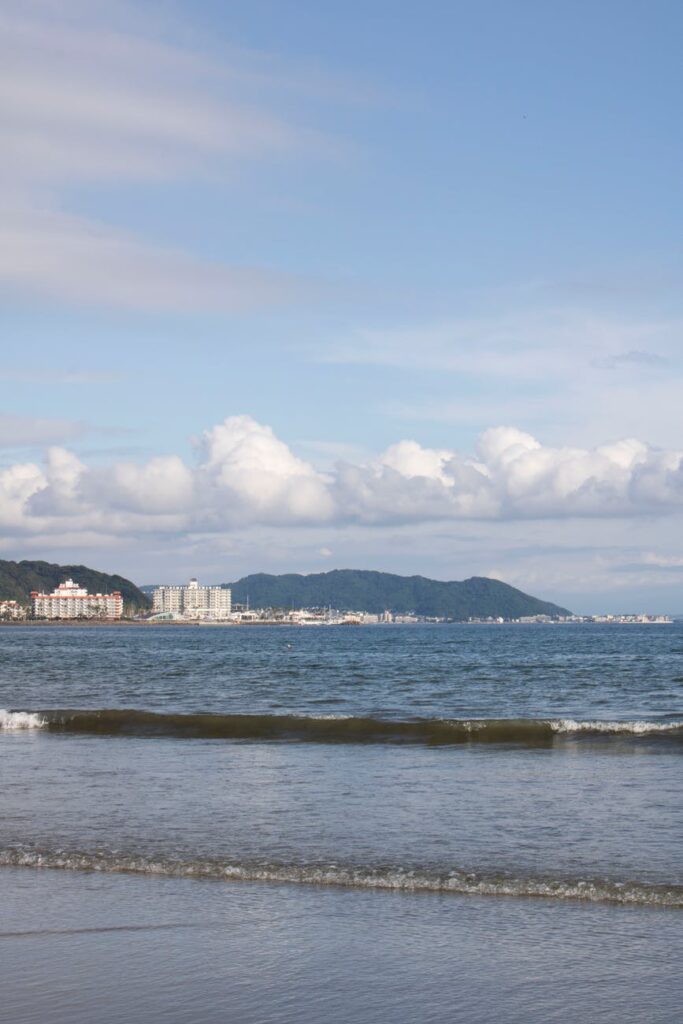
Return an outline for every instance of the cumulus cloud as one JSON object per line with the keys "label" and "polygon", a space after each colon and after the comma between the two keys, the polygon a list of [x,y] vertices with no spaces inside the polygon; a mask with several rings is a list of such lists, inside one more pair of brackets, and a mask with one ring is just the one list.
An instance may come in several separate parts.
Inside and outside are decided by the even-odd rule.
{"label": "cumulus cloud", "polygon": [[16,530],[30,532],[30,513],[29,502],[32,497],[47,487],[47,478],[39,466],[29,463],[12,465],[0,472],[0,527],[12,533]]}
{"label": "cumulus cloud", "polygon": [[296,455],[270,428],[245,415],[233,416],[205,431],[195,442],[196,458],[191,464],[176,455],[159,456],[141,464],[126,461],[91,468],[65,448],[52,446],[42,463],[18,463],[0,471],[0,522],[6,536],[55,536],[80,530],[103,536],[216,534],[262,525],[274,527],[342,527],[354,524],[373,526],[451,522],[482,522],[623,517],[662,515],[683,508],[683,451],[655,449],[636,439],[626,439],[589,449],[547,446],[529,434],[512,427],[497,427],[484,431],[471,455],[446,448],[430,449],[413,440],[400,441],[375,458],[361,462],[338,462],[333,470],[322,471]]}
{"label": "cumulus cloud", "polygon": [[341,509],[347,508],[352,517],[365,521],[424,520],[439,518],[476,519],[549,518],[579,516],[619,516],[639,514],[678,505],[680,500],[682,452],[660,452],[632,438],[592,449],[546,447],[529,434],[510,427],[496,427],[483,432],[472,457],[454,451],[423,449],[415,442],[403,442],[390,448],[372,464],[364,466],[341,466],[335,482]]}
{"label": "cumulus cloud", "polygon": [[276,437],[270,427],[261,425],[248,416],[234,416],[205,432],[200,442],[201,462],[199,475],[211,505],[220,510],[253,515],[260,521],[287,521],[320,522],[333,517],[333,503],[325,478],[308,463],[296,457],[285,444]]}
{"label": "cumulus cloud", "polygon": [[188,512],[191,508],[194,500],[195,484],[193,473],[179,456],[172,455],[155,457],[142,465],[128,462],[115,464],[110,470],[99,470],[89,476],[85,490],[91,502],[96,504],[101,501],[113,508],[151,515],[172,515]]}

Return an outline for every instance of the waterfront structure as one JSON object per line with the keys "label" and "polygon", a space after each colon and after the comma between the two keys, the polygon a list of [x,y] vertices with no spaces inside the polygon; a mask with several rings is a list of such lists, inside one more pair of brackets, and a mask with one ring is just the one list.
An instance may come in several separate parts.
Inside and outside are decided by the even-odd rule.
{"label": "waterfront structure", "polygon": [[51,619],[103,618],[110,619],[121,618],[123,611],[123,601],[121,593],[117,591],[107,594],[89,594],[87,589],[81,587],[71,579],[67,579],[50,594],[31,591],[31,609],[33,618]]}
{"label": "waterfront structure", "polygon": [[190,619],[224,619],[230,617],[232,608],[230,589],[217,586],[200,586],[197,579],[192,578],[186,586],[159,586],[153,590],[153,610],[155,615],[167,615]]}
{"label": "waterfront structure", "polygon": [[26,609],[15,600],[0,600],[0,620],[15,620],[25,618],[26,614]]}

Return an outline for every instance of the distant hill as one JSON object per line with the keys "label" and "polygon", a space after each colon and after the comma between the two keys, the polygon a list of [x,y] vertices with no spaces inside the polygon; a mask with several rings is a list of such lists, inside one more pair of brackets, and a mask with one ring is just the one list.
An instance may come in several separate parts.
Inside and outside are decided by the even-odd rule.
{"label": "distant hill", "polygon": [[29,604],[31,590],[50,592],[67,579],[71,578],[91,593],[107,593],[117,590],[121,592],[123,598],[125,611],[136,611],[148,608],[151,603],[148,597],[130,581],[118,575],[112,575],[94,570],[82,565],[61,565],[38,561],[23,560],[19,562],[0,560],[0,599],[12,599],[24,604]]}
{"label": "distant hill", "polygon": [[355,570],[335,570],[319,574],[303,575],[292,574],[280,575],[253,574],[228,585],[232,588],[233,602],[244,603],[248,600],[252,607],[318,607],[329,606],[342,610],[362,610],[377,613],[387,610],[397,613],[409,613],[465,620],[471,617],[496,617],[513,618],[537,614],[558,615],[570,614],[567,609],[538,599],[497,580],[477,576],[463,581],[442,582],[419,576],[406,577],[382,572]]}

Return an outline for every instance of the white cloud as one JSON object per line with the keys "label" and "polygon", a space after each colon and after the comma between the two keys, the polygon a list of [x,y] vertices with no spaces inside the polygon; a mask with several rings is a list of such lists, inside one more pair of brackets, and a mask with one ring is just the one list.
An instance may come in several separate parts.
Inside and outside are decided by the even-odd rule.
{"label": "white cloud", "polygon": [[475,454],[465,455],[451,449],[428,449],[413,441],[400,441],[372,460],[358,463],[339,462],[332,472],[323,472],[299,457],[266,426],[247,416],[233,416],[208,430],[196,441],[197,460],[191,466],[176,455],[158,456],[143,464],[123,462],[91,468],[62,446],[49,448],[44,467],[33,463],[10,466],[0,476],[0,519],[9,535],[56,535],[81,530],[102,536],[219,535],[263,525],[283,528],[373,526],[439,523],[484,523],[589,518],[600,520],[661,516],[683,509],[683,451],[656,450],[633,438],[590,449],[546,446],[532,436],[511,427],[493,427],[480,437]]}
{"label": "white cloud", "polygon": [[248,55],[229,54],[225,67],[216,66],[202,53],[156,39],[160,26],[147,27],[133,4],[19,3],[9,1],[0,12],[0,61],[3,71],[0,123],[4,154],[0,166],[0,253],[0,284],[69,302],[101,304],[133,309],[224,310],[279,300],[300,291],[302,283],[269,270],[212,263],[63,209],[65,190],[83,183],[129,185],[154,181],[225,180],[238,162],[331,149],[329,142],[276,112],[281,81],[270,89],[263,73],[255,90]]}
{"label": "white cloud", "polygon": [[[216,65],[207,55],[178,44],[159,42],[160,25],[146,26],[132,8],[113,1],[107,5],[85,5],[75,14],[75,4],[66,0],[51,15],[45,6],[7,3],[0,15],[0,52],[5,80],[0,116],[4,134],[4,159],[1,173],[19,182],[36,181],[168,180],[198,169],[211,175],[217,171],[217,162],[314,145],[315,136],[248,100],[250,72],[247,54],[229,53],[225,66]],[[122,26],[114,27],[117,12]]]}
{"label": "white cloud", "polygon": [[36,206],[16,205],[0,210],[0,280],[35,294],[46,295],[76,303],[109,304],[132,309],[165,309],[179,312],[205,309],[233,310],[292,297],[305,287],[291,275],[267,271],[208,263],[180,251],[148,244],[130,234],[71,215]]}
{"label": "white cloud", "polygon": [[682,326],[680,321],[618,318],[586,309],[560,306],[502,312],[494,315],[455,319],[400,328],[362,328],[326,346],[315,344],[314,357],[324,362],[387,366],[409,369],[431,369],[472,376],[493,377],[504,381],[537,380],[546,383],[572,371],[577,362],[602,370],[659,370],[667,364],[667,353],[677,354]]}
{"label": "white cloud", "polygon": [[683,569],[683,556],[664,555],[654,552],[646,552],[641,557],[642,565],[651,566],[657,569],[662,569],[666,570],[673,569]]}
{"label": "white cloud", "polygon": [[446,449],[437,450],[424,448],[414,441],[402,441],[389,447],[385,452],[382,459],[383,465],[398,472],[402,476],[409,479],[423,477],[437,479],[443,483],[447,483],[446,465],[451,461],[453,453]]}
{"label": "white cloud", "polygon": [[88,483],[87,493],[93,503],[103,502],[112,508],[150,515],[173,515],[185,513],[191,509],[195,495],[195,480],[192,472],[177,455],[155,457],[142,466],[132,463],[117,463],[109,470],[100,470],[91,474]]}
{"label": "white cloud", "polygon": [[[47,451],[46,466],[46,488],[32,496],[30,506],[39,512],[42,508],[53,514],[68,516],[81,513],[82,484],[87,475],[87,468],[76,455],[60,447],[52,447]],[[43,500],[49,496],[49,503]]]}
{"label": "white cloud", "polygon": [[0,472],[0,527],[12,533],[18,530],[22,532],[30,532],[28,503],[32,496],[47,487],[47,480],[40,467],[32,463],[24,464],[16,464]]}
{"label": "white cloud", "polygon": [[420,520],[446,518],[494,519],[632,515],[679,504],[682,475],[680,465],[683,452],[659,452],[638,441],[630,440],[591,449],[546,447],[528,434],[507,426],[487,430],[479,440],[476,457],[465,457],[454,451],[421,449],[415,442],[404,442],[389,449],[374,465],[362,467],[341,466],[337,481],[342,509],[346,504],[353,516],[366,520]]}
{"label": "white cloud", "polygon": [[205,432],[200,442],[201,457],[200,479],[210,504],[218,509],[254,517],[260,521],[324,521],[333,516],[333,505],[325,478],[308,463],[295,456],[285,444],[276,438],[270,427],[259,424],[248,416],[234,416]]}

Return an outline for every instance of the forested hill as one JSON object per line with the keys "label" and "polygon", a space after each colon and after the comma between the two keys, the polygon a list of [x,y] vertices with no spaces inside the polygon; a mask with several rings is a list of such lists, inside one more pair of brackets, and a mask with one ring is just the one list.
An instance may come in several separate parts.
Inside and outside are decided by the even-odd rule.
{"label": "forested hill", "polygon": [[117,575],[112,575],[94,570],[82,565],[61,565],[38,561],[10,561],[0,560],[0,599],[13,599],[28,605],[31,590],[50,592],[67,579],[72,579],[91,593],[109,593],[113,591],[121,591],[124,603],[124,609],[134,611],[148,608],[151,602],[147,596],[129,580]]}
{"label": "forested hill", "polygon": [[497,580],[477,576],[463,581],[442,582],[419,576],[404,577],[380,572],[356,570],[335,570],[325,573],[306,575],[289,574],[283,575],[253,574],[228,585],[232,588],[233,602],[244,603],[248,600],[252,607],[272,607],[289,608],[330,606],[342,610],[362,610],[377,613],[387,610],[397,613],[409,613],[465,620],[471,617],[493,617],[513,618],[537,614],[558,615],[570,614],[566,609],[538,599]]}

